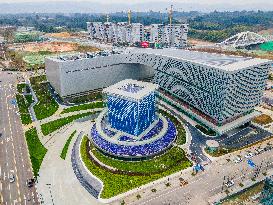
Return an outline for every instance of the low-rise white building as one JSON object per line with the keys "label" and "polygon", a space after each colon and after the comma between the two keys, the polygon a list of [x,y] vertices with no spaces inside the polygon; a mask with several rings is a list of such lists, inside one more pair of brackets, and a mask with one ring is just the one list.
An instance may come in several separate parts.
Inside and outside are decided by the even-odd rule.
{"label": "low-rise white building", "polygon": [[133,23],[129,25],[127,22],[120,22],[116,23],[108,22],[104,23],[98,22],[87,22],[87,28],[91,39],[96,39],[102,41],[116,43],[118,42],[123,43],[128,43],[132,44],[144,41],[148,41],[152,43],[158,43],[162,44],[166,47],[173,47],[182,48],[186,47],[187,43],[188,25],[186,24],[176,24],[168,25],[170,24],[165,25],[161,24],[152,24],[149,26],[144,27],[141,23]]}

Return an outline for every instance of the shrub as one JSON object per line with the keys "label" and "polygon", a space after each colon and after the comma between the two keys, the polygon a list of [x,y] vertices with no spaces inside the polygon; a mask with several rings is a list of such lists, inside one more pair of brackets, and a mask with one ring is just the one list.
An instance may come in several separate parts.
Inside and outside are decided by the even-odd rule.
{"label": "shrub", "polygon": [[206,129],[206,128],[198,124],[195,126],[195,127],[201,131],[203,133],[210,136],[215,136],[216,134],[216,132],[210,129]]}
{"label": "shrub", "polygon": [[26,84],[24,83],[19,83],[21,84],[17,84],[17,90],[21,95],[23,93],[26,88]]}

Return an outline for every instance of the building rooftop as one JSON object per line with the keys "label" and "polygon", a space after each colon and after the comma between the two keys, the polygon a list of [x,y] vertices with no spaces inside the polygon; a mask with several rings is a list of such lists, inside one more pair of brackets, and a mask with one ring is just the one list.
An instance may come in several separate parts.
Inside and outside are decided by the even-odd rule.
{"label": "building rooftop", "polygon": [[272,64],[271,60],[255,58],[230,55],[219,54],[203,52],[186,50],[171,48],[158,49],[142,48],[134,48],[130,47],[132,48],[127,48],[119,50],[107,51],[103,51],[91,53],[85,53],[70,55],[64,55],[49,57],[50,59],[61,62],[64,61],[72,61],[91,58],[103,57],[113,55],[134,53],[139,54],[150,54],[183,60],[198,64],[207,66],[230,72],[236,71],[242,69],[266,63]]}
{"label": "building rooftop", "polygon": [[103,93],[105,93],[109,95],[117,95],[121,97],[126,98],[137,101],[142,99],[142,98],[146,96],[150,93],[154,91],[160,87],[157,84],[129,79],[126,79],[104,89],[103,88]]}
{"label": "building rooftop", "polygon": [[267,63],[272,62],[272,61],[264,59],[255,58],[230,55],[218,54],[204,52],[194,51],[185,50],[172,48],[156,49],[131,48],[129,48],[125,50],[128,53],[142,53],[151,54],[169,57],[172,58],[176,58],[176,59],[189,61],[195,63],[201,64],[220,69],[227,71],[233,71],[249,67],[249,66],[258,65],[263,63]]}

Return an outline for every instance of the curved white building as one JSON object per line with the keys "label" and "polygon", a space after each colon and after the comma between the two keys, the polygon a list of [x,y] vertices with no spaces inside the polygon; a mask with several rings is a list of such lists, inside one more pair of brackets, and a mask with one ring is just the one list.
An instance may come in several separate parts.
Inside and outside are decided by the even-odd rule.
{"label": "curved white building", "polygon": [[[207,126],[215,128],[214,126],[218,127],[240,118],[241,120],[239,124],[244,122],[255,115],[253,111],[256,106],[260,103],[271,62],[268,60],[224,55],[174,49],[126,49],[123,53],[115,54],[109,54],[102,56],[87,56],[75,60],[65,60],[58,58],[50,58],[46,59],[46,70],[48,79],[53,87],[57,90],[62,97],[105,87],[128,78],[137,79],[149,78],[154,75],[153,81],[160,86],[162,99],[168,96],[169,102],[177,105]],[[245,120],[242,118],[248,116]]]}

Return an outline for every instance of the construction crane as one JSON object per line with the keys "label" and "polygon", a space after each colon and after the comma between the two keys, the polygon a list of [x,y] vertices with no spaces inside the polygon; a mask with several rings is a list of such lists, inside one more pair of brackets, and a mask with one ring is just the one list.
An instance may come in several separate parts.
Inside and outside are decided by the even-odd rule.
{"label": "construction crane", "polygon": [[[173,38],[172,39],[173,33],[172,23],[173,13],[173,5],[171,5],[171,7],[168,13],[169,15],[169,26],[170,30],[169,35],[169,46],[173,45],[172,44]],[[167,8],[166,10],[168,10]]]}
{"label": "construction crane", "polygon": [[173,5],[171,5],[171,7],[169,11],[169,18],[170,28],[172,24],[173,12]]}
{"label": "construction crane", "polygon": [[131,17],[132,11],[130,9],[128,12],[128,24],[131,25]]}

